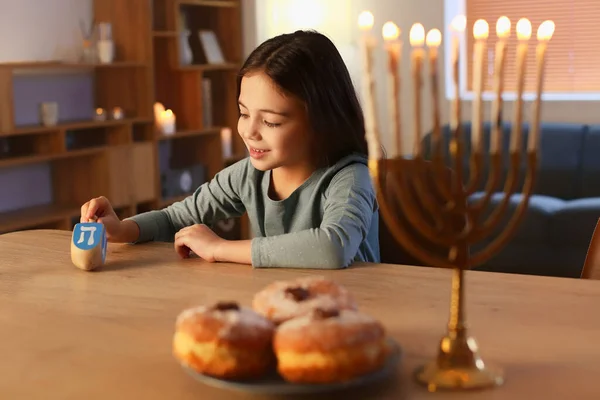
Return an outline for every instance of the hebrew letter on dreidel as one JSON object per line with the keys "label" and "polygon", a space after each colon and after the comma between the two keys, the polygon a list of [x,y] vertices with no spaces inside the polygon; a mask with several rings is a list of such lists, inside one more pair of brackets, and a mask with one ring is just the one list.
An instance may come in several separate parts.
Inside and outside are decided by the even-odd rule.
{"label": "hebrew letter on dreidel", "polygon": [[89,222],[87,223],[80,223],[76,224],[73,230],[71,246],[71,259],[74,265],[83,270],[92,270],[105,263],[107,244],[106,233],[103,224],[95,222]]}

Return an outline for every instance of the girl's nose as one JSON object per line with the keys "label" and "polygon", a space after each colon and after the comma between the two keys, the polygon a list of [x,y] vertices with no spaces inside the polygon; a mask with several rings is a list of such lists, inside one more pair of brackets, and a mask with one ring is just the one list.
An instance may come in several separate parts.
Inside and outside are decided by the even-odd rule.
{"label": "girl's nose", "polygon": [[261,138],[257,124],[252,121],[248,121],[243,130],[242,131],[242,135],[244,139],[251,140],[258,140]]}

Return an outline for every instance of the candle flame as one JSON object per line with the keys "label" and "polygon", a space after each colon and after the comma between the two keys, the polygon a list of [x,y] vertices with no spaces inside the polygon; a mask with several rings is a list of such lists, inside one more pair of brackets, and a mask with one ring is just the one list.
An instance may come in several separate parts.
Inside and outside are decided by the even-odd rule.
{"label": "candle flame", "polygon": [[364,11],[362,12],[361,12],[358,18],[358,24],[360,29],[364,31],[368,31],[369,30],[373,27],[374,23],[374,18],[373,14],[369,11]]}
{"label": "candle flame", "polygon": [[529,40],[531,36],[532,32],[532,27],[530,21],[526,18],[521,18],[518,22],[516,26],[517,36],[519,40]]}
{"label": "candle flame", "polygon": [[505,16],[503,16],[498,19],[496,26],[496,32],[498,37],[501,38],[507,38],[510,34],[511,26],[511,22],[509,18]]}
{"label": "candle flame", "polygon": [[475,22],[473,29],[473,32],[474,38],[478,40],[483,39],[487,39],[489,34],[489,26],[487,22],[483,19],[480,19]]}
{"label": "candle flame", "polygon": [[425,38],[425,31],[423,25],[419,23],[415,23],[411,28],[409,36],[411,37],[409,38],[411,46],[416,47],[422,46],[424,42]]}
{"label": "candle flame", "polygon": [[547,20],[542,23],[539,27],[537,33],[537,39],[540,41],[549,41],[551,38],[553,34],[555,29],[555,25],[553,21],[549,20]]}
{"label": "candle flame", "polygon": [[396,24],[394,22],[388,21],[383,25],[382,29],[382,33],[384,40],[394,40],[398,38],[400,34],[400,30]]}
{"label": "candle flame", "polygon": [[164,115],[165,115],[169,117],[171,117],[173,115],[173,111],[170,109],[166,109],[168,110],[164,111]]}
{"label": "candle flame", "polygon": [[440,30],[436,29],[432,29],[427,33],[426,38],[426,45],[429,47],[439,47],[441,43],[442,39],[442,36]]}
{"label": "candle flame", "polygon": [[453,18],[453,19],[451,23],[451,28],[454,32],[461,33],[465,31],[466,29],[466,16],[462,15],[458,15]]}

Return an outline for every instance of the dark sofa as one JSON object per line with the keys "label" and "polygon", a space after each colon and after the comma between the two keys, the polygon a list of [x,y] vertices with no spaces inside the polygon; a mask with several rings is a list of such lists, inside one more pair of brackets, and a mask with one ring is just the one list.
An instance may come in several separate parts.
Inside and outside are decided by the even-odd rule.
{"label": "dark sofa", "polygon": [[[540,158],[538,162],[536,184],[525,216],[514,237],[500,252],[487,262],[475,269],[488,271],[566,277],[579,277],[594,228],[600,216],[600,126],[574,124],[544,123],[541,128]],[[520,178],[517,193],[510,199],[509,216],[514,211],[521,197],[518,193],[522,187],[525,169],[525,150],[529,131],[528,124],[523,124],[523,148]],[[508,154],[511,127],[509,123],[503,125],[503,151],[504,157],[501,186],[509,169]],[[463,164],[465,171],[469,172],[468,155],[471,149],[471,127],[469,122],[462,127],[467,150]],[[430,132],[423,141],[426,158],[431,157]],[[490,125],[485,123],[483,142],[486,149],[489,145]],[[487,159],[483,175],[477,190],[483,190],[488,172]],[[496,193],[491,200],[491,207],[498,205],[503,193]],[[442,134],[447,150],[450,133],[446,125]],[[474,246],[472,251],[476,251],[489,242],[489,240]],[[472,200],[482,196],[481,192],[477,192],[472,196]],[[506,226],[507,217],[500,228]]]}

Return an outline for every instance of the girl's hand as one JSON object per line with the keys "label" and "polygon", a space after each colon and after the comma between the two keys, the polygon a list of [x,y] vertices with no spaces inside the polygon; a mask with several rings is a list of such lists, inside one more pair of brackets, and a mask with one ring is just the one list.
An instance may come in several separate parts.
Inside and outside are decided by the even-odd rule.
{"label": "girl's hand", "polygon": [[217,261],[216,254],[217,248],[225,242],[225,239],[221,238],[205,225],[201,224],[198,224],[181,229],[175,236],[174,246],[176,251],[181,258],[185,258],[189,257],[191,251],[203,259],[209,262],[213,262]]}
{"label": "girl's hand", "polygon": [[107,236],[107,240],[112,241],[120,241],[123,236],[123,227],[119,218],[116,214],[109,201],[106,197],[103,196],[95,198],[85,203],[81,208],[81,212],[80,223],[95,221],[103,224],[105,228]]}

